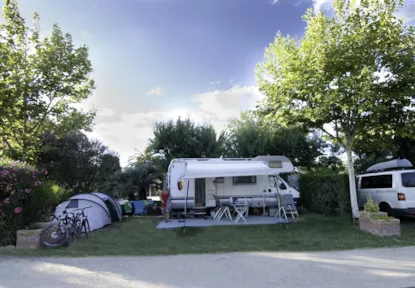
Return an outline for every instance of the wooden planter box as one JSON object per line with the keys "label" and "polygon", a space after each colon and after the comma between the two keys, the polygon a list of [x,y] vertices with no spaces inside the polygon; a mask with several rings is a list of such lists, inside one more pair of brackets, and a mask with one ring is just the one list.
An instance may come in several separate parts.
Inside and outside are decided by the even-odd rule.
{"label": "wooden planter box", "polygon": [[40,234],[43,229],[37,229],[35,230],[18,230],[16,233],[17,239],[16,244],[16,248],[22,248],[39,249],[40,247]]}
{"label": "wooden planter box", "polygon": [[360,230],[368,232],[374,235],[381,236],[401,236],[400,229],[400,219],[391,218],[387,220],[385,219],[373,219],[372,216],[387,216],[387,213],[383,212],[372,213],[362,212],[360,214],[360,218],[359,222],[360,226]]}

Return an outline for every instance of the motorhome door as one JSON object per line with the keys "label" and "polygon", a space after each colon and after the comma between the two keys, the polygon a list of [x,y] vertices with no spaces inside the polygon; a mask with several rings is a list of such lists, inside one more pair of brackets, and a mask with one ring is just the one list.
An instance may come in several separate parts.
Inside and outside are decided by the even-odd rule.
{"label": "motorhome door", "polygon": [[195,208],[205,208],[206,206],[206,179],[204,178],[198,178],[196,179],[195,180]]}

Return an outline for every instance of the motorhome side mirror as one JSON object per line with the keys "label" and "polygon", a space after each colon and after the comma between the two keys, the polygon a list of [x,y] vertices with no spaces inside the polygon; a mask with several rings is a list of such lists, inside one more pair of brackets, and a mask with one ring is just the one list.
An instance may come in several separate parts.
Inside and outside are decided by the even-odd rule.
{"label": "motorhome side mirror", "polygon": [[282,182],[279,186],[280,189],[282,190],[286,190],[287,188],[287,186],[283,183]]}

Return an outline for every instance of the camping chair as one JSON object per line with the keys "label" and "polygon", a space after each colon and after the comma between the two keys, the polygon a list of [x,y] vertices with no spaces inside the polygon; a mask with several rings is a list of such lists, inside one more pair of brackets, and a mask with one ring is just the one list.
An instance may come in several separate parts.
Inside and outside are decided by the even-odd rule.
{"label": "camping chair", "polygon": [[232,219],[229,207],[222,204],[220,202],[219,198],[215,195],[212,194],[212,195],[215,199],[216,204],[216,208],[217,210],[214,216],[214,219],[218,221],[225,215],[230,221]]}
{"label": "camping chair", "polygon": [[215,195],[211,194],[211,195],[215,200],[215,214],[213,218],[214,219],[216,219],[219,214],[220,213],[221,213],[224,208],[223,205],[220,204],[220,202],[219,198]]}
{"label": "camping chair", "polygon": [[277,201],[278,210],[275,216],[275,217],[279,217],[281,219],[283,216],[285,220],[288,221],[287,217],[286,212],[284,201],[284,200],[281,195],[282,194],[276,193],[276,197]]}
{"label": "camping chair", "polygon": [[292,194],[286,194],[282,195],[285,211],[287,213],[291,214],[291,215],[293,219],[295,218],[294,216],[295,214],[298,218],[299,216],[299,214]]}

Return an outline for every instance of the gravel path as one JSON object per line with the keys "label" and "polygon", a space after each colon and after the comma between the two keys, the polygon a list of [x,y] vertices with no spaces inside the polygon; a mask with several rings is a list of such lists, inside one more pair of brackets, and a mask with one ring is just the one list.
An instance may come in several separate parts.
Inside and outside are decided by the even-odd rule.
{"label": "gravel path", "polygon": [[359,250],[336,252],[304,253],[246,253],[203,255],[162,256],[152,257],[99,257],[77,258],[36,258],[0,257],[0,288],[49,287],[112,287],[170,287],[174,288],[195,287],[254,287],[258,288],[263,287],[334,287],[338,288],[347,287],[389,287],[394,288],[415,286],[415,247]]}

